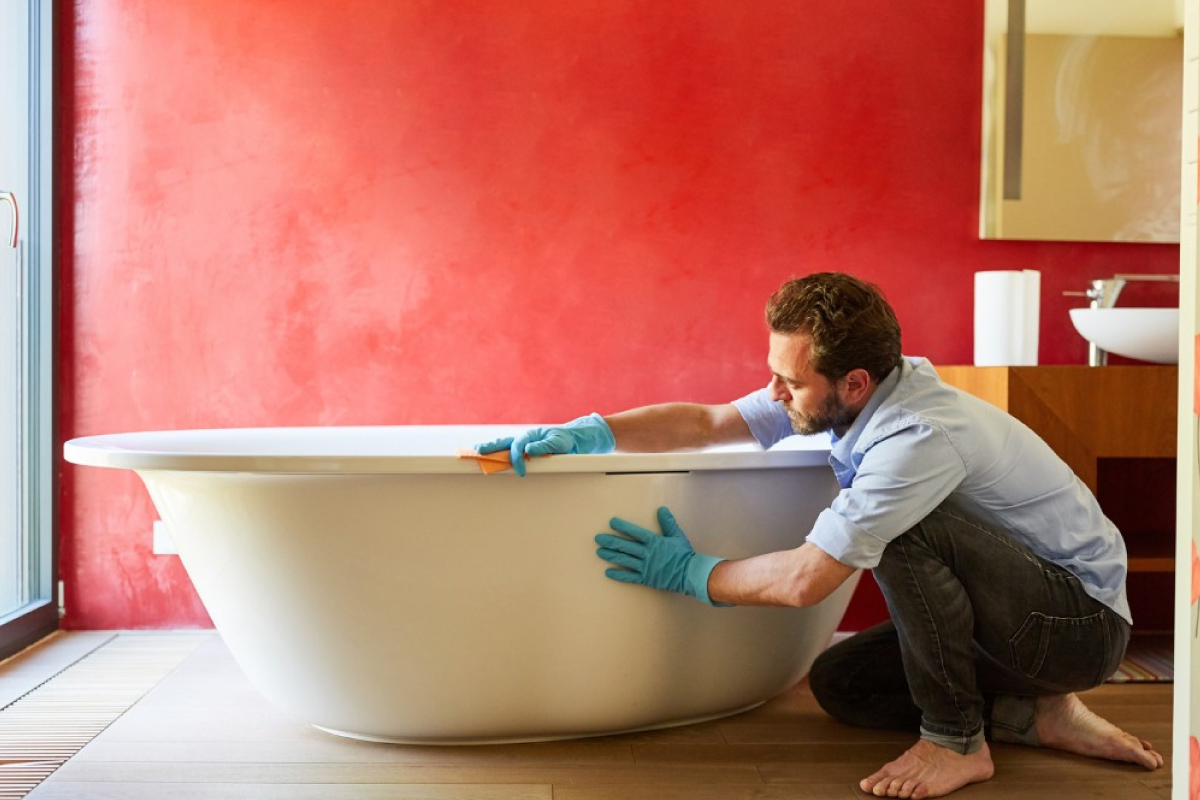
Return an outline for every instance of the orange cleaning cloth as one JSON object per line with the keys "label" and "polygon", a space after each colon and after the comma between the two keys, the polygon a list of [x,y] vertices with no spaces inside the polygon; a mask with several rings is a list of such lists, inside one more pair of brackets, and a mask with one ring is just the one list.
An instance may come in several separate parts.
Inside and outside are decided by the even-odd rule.
{"label": "orange cleaning cloth", "polygon": [[491,453],[482,454],[472,449],[458,448],[454,453],[460,458],[466,458],[475,459],[483,472],[489,474],[506,470],[512,468],[510,451],[505,449]]}
{"label": "orange cleaning cloth", "polygon": [[[476,450],[468,448],[459,448],[454,451],[458,458],[474,459],[485,474],[490,474],[507,470],[512,468],[510,451],[507,449],[485,454],[480,453]],[[548,457],[548,453],[531,458],[539,458]]]}

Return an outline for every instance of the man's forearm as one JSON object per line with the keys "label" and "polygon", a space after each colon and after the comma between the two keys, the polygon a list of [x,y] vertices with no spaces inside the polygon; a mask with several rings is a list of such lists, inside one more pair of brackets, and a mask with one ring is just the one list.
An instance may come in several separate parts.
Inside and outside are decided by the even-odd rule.
{"label": "man's forearm", "polygon": [[605,420],[613,431],[618,451],[631,452],[664,452],[693,449],[720,444],[750,443],[754,440],[747,425],[733,405],[708,405],[685,403],[668,403],[643,407],[605,416]]}
{"label": "man's forearm", "polygon": [[720,562],[709,575],[708,592],[713,602],[747,605],[800,607],[814,605],[824,599],[857,570],[838,561],[813,544],[807,543],[795,550],[776,552],[741,560]]}

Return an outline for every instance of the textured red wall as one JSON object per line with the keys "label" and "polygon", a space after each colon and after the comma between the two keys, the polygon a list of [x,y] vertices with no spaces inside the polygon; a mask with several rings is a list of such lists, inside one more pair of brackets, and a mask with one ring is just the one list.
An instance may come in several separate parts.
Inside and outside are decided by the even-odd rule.
{"label": "textured red wall", "polygon": [[[1061,291],[1117,271],[1176,272],[1177,247],[979,241],[977,235],[982,0],[966,3],[771,0],[446,2],[379,0],[77,0],[62,4],[62,252],[61,435],[207,426],[551,421],[671,399],[726,401],[766,382],[763,300],[784,278],[817,270],[847,270],[883,285],[905,325],[906,350],[947,364],[971,361],[972,273],[985,269],[1033,268],[1043,270],[1042,363],[1082,363],[1086,348],[1069,326]],[[202,626],[209,622],[176,558],[150,555],[152,506],[132,474],[63,466],[61,527],[68,628]],[[851,626],[879,613],[866,599],[855,604]]]}

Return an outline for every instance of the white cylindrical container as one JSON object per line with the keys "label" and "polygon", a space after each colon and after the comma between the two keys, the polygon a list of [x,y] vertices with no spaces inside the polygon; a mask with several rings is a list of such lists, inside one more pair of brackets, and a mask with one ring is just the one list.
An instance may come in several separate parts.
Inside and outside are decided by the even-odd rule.
{"label": "white cylindrical container", "polygon": [[976,366],[1037,365],[1040,312],[1040,272],[1033,270],[976,272],[974,288],[974,362]]}

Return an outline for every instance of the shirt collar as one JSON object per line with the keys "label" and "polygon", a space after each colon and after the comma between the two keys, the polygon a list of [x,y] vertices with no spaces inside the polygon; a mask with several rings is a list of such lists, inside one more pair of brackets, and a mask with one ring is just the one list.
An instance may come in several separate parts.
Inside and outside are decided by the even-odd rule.
{"label": "shirt collar", "polygon": [[831,450],[831,457],[844,464],[849,464],[851,453],[875,412],[892,393],[900,382],[903,373],[912,369],[911,365],[903,358],[900,364],[892,370],[878,386],[876,390],[843,437],[839,437],[830,430]]}

